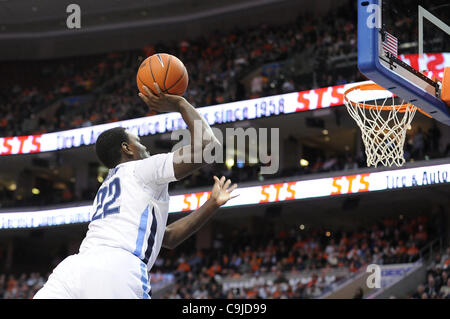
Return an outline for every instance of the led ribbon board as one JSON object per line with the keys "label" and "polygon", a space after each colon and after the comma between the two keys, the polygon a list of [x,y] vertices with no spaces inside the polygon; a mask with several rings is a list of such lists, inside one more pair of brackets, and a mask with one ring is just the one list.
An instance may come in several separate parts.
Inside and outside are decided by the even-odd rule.
{"label": "led ribbon board", "polygon": [[[226,203],[223,207],[232,207],[306,199],[321,197],[333,197],[345,194],[352,194],[395,189],[406,189],[414,187],[450,183],[450,164],[443,164],[430,166],[365,173],[308,180],[304,180],[239,188],[235,191],[241,195]],[[89,222],[91,217],[91,205],[49,210],[33,211],[26,212],[22,211],[4,213],[0,213],[0,229],[21,228],[31,228]],[[193,211],[202,205],[209,197],[210,192],[199,192],[172,196],[170,198],[169,213]]]}

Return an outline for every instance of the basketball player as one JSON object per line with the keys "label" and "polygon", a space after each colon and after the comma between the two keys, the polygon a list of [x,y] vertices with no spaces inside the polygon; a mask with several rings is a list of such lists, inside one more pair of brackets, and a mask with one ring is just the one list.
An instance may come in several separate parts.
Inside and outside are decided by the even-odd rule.
{"label": "basketball player", "polygon": [[202,147],[198,150],[192,146],[194,142],[171,153],[159,154],[151,156],[145,146],[141,144],[139,137],[119,127],[104,131],[98,138],[96,144],[96,152],[100,161],[111,170],[99,189],[93,203],[91,210],[91,220],[86,236],[81,245],[78,253],[67,257],[53,271],[43,288],[36,293],[34,299],[73,298],[81,299],[94,298],[151,298],[151,290],[148,274],[157,257],[161,247],[172,249],[196,232],[212,215],[215,210],[235,196],[230,193],[238,186],[230,186],[231,182],[223,177],[219,180],[215,175],[210,197],[199,209],[169,225],[167,223],[169,204],[168,183],[180,180],[205,164],[184,160],[193,157],[210,143],[218,143],[209,126],[196,109],[180,96],[162,94],[156,84],[156,95],[146,88],[147,95],[140,95],[150,108],[159,112],[179,111],[193,136],[194,121],[202,132]]}

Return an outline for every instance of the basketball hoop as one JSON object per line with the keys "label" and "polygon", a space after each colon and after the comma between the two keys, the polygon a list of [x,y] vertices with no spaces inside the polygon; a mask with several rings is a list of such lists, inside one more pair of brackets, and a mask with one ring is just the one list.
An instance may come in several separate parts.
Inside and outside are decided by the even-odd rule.
{"label": "basketball hoop", "polygon": [[427,116],[431,117],[419,108],[409,103],[401,102],[397,104],[398,98],[391,93],[375,83],[368,83],[355,86],[345,91],[344,96],[344,102],[348,111],[361,130],[367,158],[367,167],[376,166],[380,163],[385,166],[402,166],[405,162],[403,149],[407,130],[410,126],[416,112],[418,110]]}

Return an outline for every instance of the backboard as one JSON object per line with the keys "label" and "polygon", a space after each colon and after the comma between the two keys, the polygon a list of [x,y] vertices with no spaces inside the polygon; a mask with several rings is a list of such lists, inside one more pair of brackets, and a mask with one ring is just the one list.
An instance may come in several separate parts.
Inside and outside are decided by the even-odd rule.
{"label": "backboard", "polygon": [[[432,79],[442,77],[444,68],[450,66],[450,3],[446,0],[358,0],[358,69],[367,77],[381,86],[408,102],[420,108],[437,120],[450,126],[450,109],[440,98],[440,82]],[[421,73],[432,68],[434,72]]]}

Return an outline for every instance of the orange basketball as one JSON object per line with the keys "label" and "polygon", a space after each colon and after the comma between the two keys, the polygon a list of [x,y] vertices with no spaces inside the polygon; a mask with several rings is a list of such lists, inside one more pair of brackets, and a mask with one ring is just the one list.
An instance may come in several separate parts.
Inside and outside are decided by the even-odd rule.
{"label": "orange basketball", "polygon": [[137,73],[137,85],[140,92],[146,94],[145,90],[143,89],[143,85],[147,86],[153,93],[156,93],[153,82],[156,82],[163,93],[172,94],[182,96],[187,88],[188,82],[188,73],[183,63],[176,57],[172,55],[164,53],[158,53],[160,54],[155,54],[145,59],[141,64]]}

